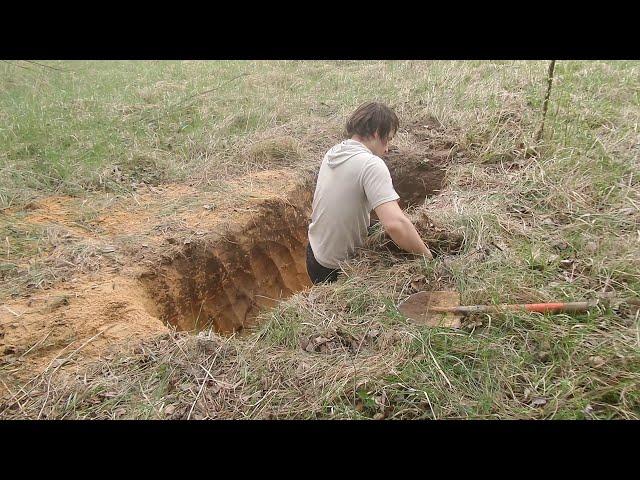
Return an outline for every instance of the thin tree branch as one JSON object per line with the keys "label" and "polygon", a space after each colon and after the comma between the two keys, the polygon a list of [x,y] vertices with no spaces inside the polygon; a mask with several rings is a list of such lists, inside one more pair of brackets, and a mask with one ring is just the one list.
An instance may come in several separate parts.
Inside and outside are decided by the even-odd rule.
{"label": "thin tree branch", "polygon": [[61,72],[69,72],[69,70],[63,69],[58,68],[54,67],[44,64],[40,63],[35,61],[25,60],[25,62],[31,63],[36,65],[50,69]]}
{"label": "thin tree branch", "polygon": [[539,128],[535,138],[536,142],[540,141],[542,137],[546,115],[548,109],[548,105],[552,86],[553,80],[554,69],[556,60],[551,60],[548,71],[548,79],[547,90],[543,105],[543,114],[541,124]]}
{"label": "thin tree branch", "polygon": [[[250,74],[244,72],[234,77],[211,89],[196,93],[186,97],[182,99],[178,102],[166,108],[165,112],[158,115],[150,119],[152,121],[156,121],[170,114],[185,108],[192,105],[194,102],[185,104],[185,102],[196,97],[205,95],[215,91],[232,82],[244,76],[248,76]],[[144,120],[145,111],[140,118]]]}
{"label": "thin tree branch", "polygon": [[18,64],[17,63],[5,60],[0,60],[3,62],[15,67],[18,67],[32,72],[35,70]]}

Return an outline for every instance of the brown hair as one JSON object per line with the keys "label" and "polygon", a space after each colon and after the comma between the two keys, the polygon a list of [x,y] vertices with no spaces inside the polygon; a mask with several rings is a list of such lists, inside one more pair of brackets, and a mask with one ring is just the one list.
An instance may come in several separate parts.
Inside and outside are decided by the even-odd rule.
{"label": "brown hair", "polygon": [[397,115],[387,106],[378,102],[368,102],[359,106],[346,122],[346,133],[349,138],[356,134],[364,138],[371,138],[377,132],[380,138],[387,139],[397,131],[399,127],[399,121]]}

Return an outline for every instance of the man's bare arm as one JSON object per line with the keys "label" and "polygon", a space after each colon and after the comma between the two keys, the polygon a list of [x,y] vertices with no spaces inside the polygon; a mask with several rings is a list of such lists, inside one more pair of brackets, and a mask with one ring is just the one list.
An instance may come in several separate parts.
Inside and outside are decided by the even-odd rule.
{"label": "man's bare arm", "polygon": [[383,226],[385,231],[399,247],[408,252],[412,253],[425,255],[427,258],[432,259],[433,255],[420,237],[414,226],[401,209],[396,201],[391,201],[382,204],[375,208],[375,212]]}

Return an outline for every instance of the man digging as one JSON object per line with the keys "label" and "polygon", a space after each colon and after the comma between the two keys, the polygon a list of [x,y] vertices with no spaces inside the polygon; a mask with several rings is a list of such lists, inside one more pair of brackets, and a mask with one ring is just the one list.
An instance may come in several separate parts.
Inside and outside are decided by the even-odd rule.
{"label": "man digging", "polygon": [[356,250],[362,247],[367,238],[371,210],[375,212],[385,231],[400,248],[410,253],[425,255],[429,259],[434,258],[412,223],[401,210],[397,202],[400,197],[394,189],[390,173],[385,163],[380,157],[388,151],[388,145],[399,128],[399,121],[395,113],[386,105],[375,102],[369,102],[362,105],[351,115],[346,125],[347,139],[331,148],[324,156],[319,173],[312,206],[313,210],[308,232],[309,243],[307,249],[307,270],[313,284],[336,281],[339,270],[339,263],[353,256]]}

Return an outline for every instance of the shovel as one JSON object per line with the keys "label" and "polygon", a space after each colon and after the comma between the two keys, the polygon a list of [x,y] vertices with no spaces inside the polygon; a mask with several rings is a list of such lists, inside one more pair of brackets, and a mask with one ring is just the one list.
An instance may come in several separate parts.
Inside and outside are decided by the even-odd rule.
{"label": "shovel", "polygon": [[[501,313],[511,311],[546,313],[584,312],[604,302],[597,300],[574,302],[564,302],[517,304],[480,305],[460,306],[460,293],[451,291],[421,291],[410,296],[398,305],[398,310],[409,319],[420,324],[433,327],[461,328],[461,318],[465,315],[473,313]],[[625,302],[636,306],[640,305],[640,299],[619,299],[611,301]]]}

